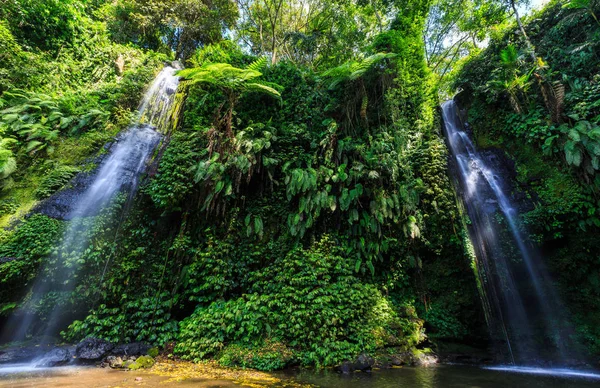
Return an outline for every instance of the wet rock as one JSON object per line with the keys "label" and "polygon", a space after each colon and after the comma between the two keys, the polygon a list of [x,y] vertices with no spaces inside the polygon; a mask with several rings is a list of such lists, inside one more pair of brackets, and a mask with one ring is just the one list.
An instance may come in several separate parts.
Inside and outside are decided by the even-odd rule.
{"label": "wet rock", "polygon": [[154,348],[150,348],[147,352],[147,356],[148,355],[151,357],[156,358],[159,354],[160,353],[158,348],[156,347],[152,347]]}
{"label": "wet rock", "polygon": [[459,364],[472,365],[476,365],[489,364],[494,363],[494,359],[486,355],[471,354],[459,353],[447,353],[440,356],[440,361],[444,363]]}
{"label": "wet rock", "polygon": [[354,364],[356,370],[362,370],[360,371],[370,370],[376,361],[371,357],[365,354],[360,354]]}
{"label": "wet rock", "polygon": [[123,368],[124,362],[122,358],[118,356],[108,356],[105,361],[105,362],[110,368],[114,369],[118,369]]}
{"label": "wet rock", "polygon": [[72,355],[67,348],[54,348],[47,353],[41,358],[37,364],[37,366],[50,367],[65,365],[69,363],[72,359]]}
{"label": "wet rock", "polygon": [[344,362],[335,368],[339,372],[346,374],[356,371],[370,371],[375,363],[375,360],[371,357],[365,354],[360,354],[355,361],[348,361]]}
{"label": "wet rock", "polygon": [[335,368],[338,372],[340,372],[344,374],[348,374],[353,372],[354,371],[353,366],[353,362],[347,361],[345,361],[340,365]]}
{"label": "wet rock", "polygon": [[11,348],[0,350],[0,364],[7,363],[17,363],[21,362],[30,361],[37,357],[39,357],[41,353],[40,349],[36,347],[17,347],[15,348]]}
{"label": "wet rock", "polygon": [[110,351],[111,355],[124,357],[135,356],[140,356],[148,354],[148,353],[151,348],[152,347],[148,344],[140,342],[135,342],[133,343],[117,345],[111,352]]}
{"label": "wet rock", "polygon": [[76,350],[76,356],[79,360],[84,361],[97,361],[101,359],[108,353],[112,350],[114,346],[107,341],[101,339],[93,338],[88,338],[78,343]]}
{"label": "wet rock", "polygon": [[417,351],[419,352],[415,352],[414,357],[413,365],[418,366],[426,367],[434,365],[438,363],[438,359],[436,355],[432,353],[428,352]]}

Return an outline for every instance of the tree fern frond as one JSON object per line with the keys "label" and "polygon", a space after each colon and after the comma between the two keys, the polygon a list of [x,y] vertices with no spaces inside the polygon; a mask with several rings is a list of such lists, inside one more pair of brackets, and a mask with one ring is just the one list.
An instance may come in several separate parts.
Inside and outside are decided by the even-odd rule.
{"label": "tree fern frond", "polygon": [[322,77],[330,79],[328,87],[330,89],[335,89],[340,84],[346,81],[353,81],[360,78],[373,66],[384,59],[391,59],[398,55],[394,53],[377,53],[359,61],[354,61],[345,63],[337,67],[328,70],[322,73]]}
{"label": "tree fern frond", "polygon": [[259,72],[265,68],[267,64],[267,59],[264,55],[245,67],[249,70],[259,71]]}
{"label": "tree fern frond", "polygon": [[250,92],[255,91],[264,93],[269,95],[281,101],[281,96],[279,92],[275,89],[271,87],[261,83],[248,83],[247,85],[246,83],[245,91],[249,91]]}

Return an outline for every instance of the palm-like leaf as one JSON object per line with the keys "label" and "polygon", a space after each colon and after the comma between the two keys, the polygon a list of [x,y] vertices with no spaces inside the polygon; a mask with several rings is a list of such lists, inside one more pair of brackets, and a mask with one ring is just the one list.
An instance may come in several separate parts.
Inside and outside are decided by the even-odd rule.
{"label": "palm-like leaf", "polygon": [[260,59],[244,69],[236,68],[229,64],[223,63],[207,64],[201,67],[182,70],[177,73],[189,82],[185,85],[202,84],[206,84],[239,93],[248,92],[261,92],[276,98],[280,99],[281,95],[275,87],[279,87],[279,85],[264,82],[257,80],[263,73],[255,69],[261,66],[262,60]]}
{"label": "palm-like leaf", "polygon": [[348,81],[353,81],[358,79],[364,75],[372,66],[385,59],[390,59],[396,57],[398,54],[390,53],[378,53],[359,61],[355,61],[347,62],[337,67],[327,70],[321,75],[329,80],[328,89],[334,89],[341,83]]}

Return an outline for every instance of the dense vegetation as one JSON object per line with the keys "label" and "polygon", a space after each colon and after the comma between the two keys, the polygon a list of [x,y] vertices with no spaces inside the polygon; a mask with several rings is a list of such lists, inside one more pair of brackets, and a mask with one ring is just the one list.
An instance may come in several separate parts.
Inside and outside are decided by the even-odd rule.
{"label": "dense vegetation", "polygon": [[[55,305],[61,306],[61,337],[70,342],[93,336],[117,342],[145,341],[166,348],[185,359],[215,358],[222,364],[273,370],[292,364],[330,366],[366,353],[383,357],[429,347],[444,350],[457,343],[486,346],[486,330],[473,271],[464,216],[459,208],[447,171],[447,150],[440,132],[437,97],[453,87],[463,89],[459,101],[468,111],[480,147],[504,148],[516,162],[519,184],[536,205],[524,218],[547,254],[584,340],[594,352],[600,352],[597,256],[599,146],[598,26],[595,22],[596,5],[566,8],[558,1],[524,20],[530,44],[523,40],[505,2],[429,1],[326,1],[70,0],[0,0],[0,221],[5,228],[0,237],[0,323],[18,309],[34,315],[39,323],[30,336],[40,333]],[[178,58],[185,64],[178,93],[185,100],[177,127],[165,135],[133,201],[121,196],[99,215],[86,220],[89,246],[67,256],[57,254],[66,222],[35,213],[34,206],[68,185],[77,173],[93,171],[108,142],[131,123],[144,88],[167,60]],[[448,20],[466,36],[464,46],[437,48],[448,42],[441,28]],[[66,291],[52,275],[60,268],[70,270],[73,288]],[[32,291],[33,279],[42,275],[51,286],[41,297]],[[471,12],[448,13],[460,3]],[[484,51],[474,46],[492,36]],[[533,42],[535,63],[526,55]]]}

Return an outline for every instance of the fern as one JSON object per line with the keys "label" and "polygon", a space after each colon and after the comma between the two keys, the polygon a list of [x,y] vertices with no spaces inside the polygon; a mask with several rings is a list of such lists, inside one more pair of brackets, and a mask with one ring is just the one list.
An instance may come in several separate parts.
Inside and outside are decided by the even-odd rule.
{"label": "fern", "polygon": [[222,117],[215,118],[214,126],[218,132],[212,134],[209,140],[209,150],[223,153],[225,145],[219,142],[218,138],[222,134],[231,141],[234,137],[232,126],[234,107],[242,94],[255,92],[265,94],[277,99],[281,102],[281,93],[277,90],[282,88],[278,85],[265,82],[259,79],[263,74],[257,70],[265,66],[266,58],[260,58],[244,69],[237,68],[227,63],[211,63],[198,67],[179,71],[178,75],[184,78],[183,84],[186,89],[195,85],[209,85],[217,88],[221,90],[225,96],[227,105],[225,113]]}
{"label": "fern", "polygon": [[267,59],[264,55],[256,60],[246,67],[246,69],[257,71],[261,71],[266,67],[267,63]]}
{"label": "fern", "polygon": [[46,94],[29,92],[18,89],[3,93],[5,108],[0,111],[0,127],[5,133],[18,138],[26,144],[25,151],[31,153],[36,153],[43,150],[49,154],[54,150],[53,143],[58,139],[61,132],[68,130],[72,133],[80,131],[85,128],[90,128],[98,126],[108,118],[109,113],[98,109],[93,109],[82,115],[67,115],[61,108],[58,100]]}
{"label": "fern", "polygon": [[395,58],[398,54],[390,53],[378,53],[359,61],[355,61],[347,62],[337,67],[325,71],[322,75],[325,79],[329,79],[328,89],[334,89],[339,85],[347,81],[354,81],[360,78],[373,66],[382,60]]}

